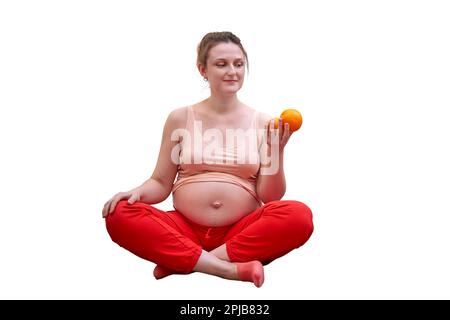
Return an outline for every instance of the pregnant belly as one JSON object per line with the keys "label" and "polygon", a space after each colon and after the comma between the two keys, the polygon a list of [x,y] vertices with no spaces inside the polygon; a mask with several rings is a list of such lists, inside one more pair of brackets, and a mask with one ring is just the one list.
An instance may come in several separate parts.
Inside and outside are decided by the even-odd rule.
{"label": "pregnant belly", "polygon": [[257,200],[246,190],[236,185],[222,182],[196,182],[183,185],[173,193],[173,200],[175,208],[190,220],[198,224],[209,226],[224,226],[232,224],[252,212],[260,206]]}

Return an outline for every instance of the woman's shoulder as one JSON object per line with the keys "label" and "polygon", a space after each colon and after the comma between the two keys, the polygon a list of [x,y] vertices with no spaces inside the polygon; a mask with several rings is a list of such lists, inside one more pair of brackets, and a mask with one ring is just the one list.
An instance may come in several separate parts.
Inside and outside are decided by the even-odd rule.
{"label": "woman's shoulder", "polygon": [[243,104],[245,108],[251,112],[249,113],[252,113],[256,115],[257,123],[257,127],[262,129],[266,127],[265,126],[270,120],[274,118],[274,117],[264,112],[262,112],[256,109],[245,104]]}
{"label": "woman's shoulder", "polygon": [[274,117],[269,115],[269,114],[263,112],[257,111],[258,115],[258,127],[260,128],[264,128],[267,123]]}
{"label": "woman's shoulder", "polygon": [[269,115],[256,109],[251,107],[247,105],[244,105],[250,112],[256,114],[259,123],[265,123],[271,119],[274,118]]}
{"label": "woman's shoulder", "polygon": [[184,127],[187,119],[188,106],[184,106],[184,107],[177,108],[170,112],[167,118],[166,123],[168,125],[175,128]]}

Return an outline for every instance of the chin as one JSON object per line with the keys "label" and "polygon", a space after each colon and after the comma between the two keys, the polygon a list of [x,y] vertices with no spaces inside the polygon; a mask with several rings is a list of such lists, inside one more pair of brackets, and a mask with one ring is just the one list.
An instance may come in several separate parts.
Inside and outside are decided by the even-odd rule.
{"label": "chin", "polygon": [[223,90],[222,93],[226,95],[231,95],[238,94],[236,93],[240,90]]}
{"label": "chin", "polygon": [[237,86],[227,87],[223,88],[222,92],[225,93],[230,93],[228,94],[236,93],[240,90],[242,86],[240,85],[235,85]]}

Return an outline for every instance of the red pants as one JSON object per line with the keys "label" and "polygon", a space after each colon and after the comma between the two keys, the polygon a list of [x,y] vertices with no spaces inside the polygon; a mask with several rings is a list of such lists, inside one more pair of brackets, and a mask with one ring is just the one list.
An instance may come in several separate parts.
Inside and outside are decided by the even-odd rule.
{"label": "red pants", "polygon": [[253,260],[258,260],[266,264],[303,245],[309,238],[313,231],[312,213],[306,205],[300,202],[284,200],[270,202],[259,208],[239,221],[231,225],[223,227],[213,227],[201,226],[190,221],[177,211],[164,212],[145,203],[137,202],[131,205],[126,201],[120,201],[112,215],[106,216],[106,226],[112,240],[124,248],[142,258],[178,272],[185,273],[191,272],[200,257],[202,250],[210,251],[225,243],[227,252],[231,262],[245,262]]}

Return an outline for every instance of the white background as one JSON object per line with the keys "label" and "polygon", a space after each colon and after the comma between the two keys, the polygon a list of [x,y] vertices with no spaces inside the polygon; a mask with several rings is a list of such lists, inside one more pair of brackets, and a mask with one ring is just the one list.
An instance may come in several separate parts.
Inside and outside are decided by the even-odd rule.
{"label": "white background", "polygon": [[[7,299],[105,299],[420,299],[450,299],[449,109],[450,105],[450,9],[447,1],[202,1],[2,1],[0,5],[0,196],[0,298]],[[210,92],[195,68],[196,46],[205,32],[229,30],[240,36],[250,58],[250,72],[239,98],[251,106],[276,117],[285,107],[301,110],[305,123],[288,143],[286,166],[288,188],[285,198],[303,201],[313,209],[316,229],[307,245],[266,266],[266,283],[259,290],[249,283],[230,281],[202,274],[170,277],[156,282],[152,276],[153,264],[135,256],[111,242],[101,217],[102,206],[114,193],[134,188],[150,176],[156,164],[163,124],[170,111],[205,98]],[[171,198],[156,207],[171,210]]]}

